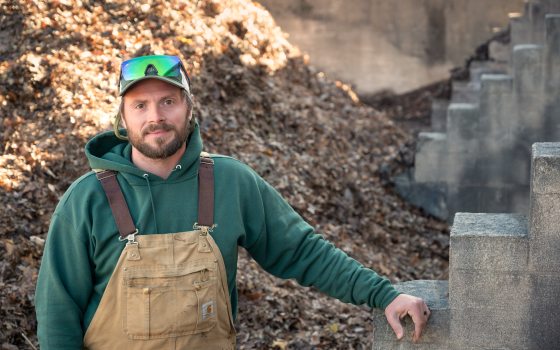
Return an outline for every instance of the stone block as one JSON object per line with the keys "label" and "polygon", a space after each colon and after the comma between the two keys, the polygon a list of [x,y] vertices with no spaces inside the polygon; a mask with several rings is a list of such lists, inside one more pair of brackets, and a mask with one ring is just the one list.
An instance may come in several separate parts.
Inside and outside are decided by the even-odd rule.
{"label": "stone block", "polygon": [[532,148],[532,161],[531,184],[531,192],[537,194],[560,194],[560,143],[535,143]]}
{"label": "stone block", "polygon": [[560,195],[556,194],[550,195],[534,194],[531,199],[531,227],[530,262],[530,266],[533,271],[554,272],[560,274],[560,199]]}
{"label": "stone block", "polygon": [[544,85],[544,49],[542,45],[525,44],[515,46],[513,50],[513,70],[516,98],[521,98],[527,94],[542,93]]}
{"label": "stone block", "polygon": [[508,133],[512,126],[518,119],[512,107],[513,80],[512,76],[501,74],[502,75],[486,74],[481,77],[480,110],[479,124],[480,136],[491,135],[492,137],[501,136]]}
{"label": "stone block", "polygon": [[467,213],[457,213],[450,234],[451,238],[492,236],[493,237],[524,237],[527,233],[527,221],[525,217],[520,215],[506,214]]}
{"label": "stone block", "polygon": [[525,4],[527,5],[525,15],[528,19],[531,25],[531,31],[532,33],[531,42],[540,44],[543,43],[544,37],[544,18],[546,14],[546,7],[539,1],[529,1]]}
{"label": "stone block", "polygon": [[511,350],[530,349],[528,337],[529,331],[529,326],[528,313],[520,310],[516,310],[517,314],[513,316],[509,308],[462,308],[460,309],[451,309],[451,326],[450,328],[451,338],[458,348],[497,349],[506,349]]}
{"label": "stone block", "polygon": [[535,274],[532,278],[532,290],[530,314],[530,331],[529,336],[531,344],[531,348],[538,349],[553,349],[557,348],[560,337],[560,307],[560,298],[558,298],[558,292],[560,289],[560,274],[555,273],[553,274]]}
{"label": "stone block", "polygon": [[560,13],[560,2],[557,1],[559,0],[539,0],[543,7],[544,5],[545,13]]}
{"label": "stone block", "polygon": [[[531,162],[530,147],[524,147],[516,140],[504,135],[501,137],[491,138],[485,138],[480,140],[480,149],[485,150],[479,154],[479,156],[477,160],[475,178],[478,184],[499,187],[509,187],[513,186],[528,187],[530,182]],[[524,201],[529,201],[528,192]]]}
{"label": "stone block", "polygon": [[477,82],[480,86],[482,76],[490,74],[506,74],[506,67],[502,63],[498,63],[493,61],[471,61],[469,68],[470,78],[471,82]]}
{"label": "stone block", "polygon": [[477,103],[479,96],[479,86],[475,84],[471,84],[470,82],[454,81],[452,84],[452,88],[451,103]]}
{"label": "stone block", "polygon": [[532,38],[532,32],[530,24],[522,17],[516,17],[514,18],[510,18],[510,28],[511,46],[512,48],[520,44],[525,44],[532,43],[531,36]]}
{"label": "stone block", "polygon": [[530,276],[526,271],[510,272],[497,272],[490,269],[481,270],[471,269],[473,270],[450,268],[449,287],[449,304],[451,309],[463,309],[468,308],[477,309],[490,309],[497,308],[510,310],[510,317],[515,318],[522,318],[526,317],[527,305],[531,304],[531,295],[530,291],[531,285]]}
{"label": "stone block", "polygon": [[418,137],[415,156],[415,168],[414,177],[417,182],[439,182],[443,180],[442,169],[446,169],[447,137],[445,133],[431,133],[421,132]]}
{"label": "stone block", "polygon": [[503,63],[507,63],[511,61],[511,48],[509,44],[494,40],[490,42],[488,46],[489,56],[492,61]]}
{"label": "stone block", "polygon": [[515,214],[486,214],[456,213],[450,239],[450,270],[478,270],[488,272],[517,272],[526,270],[529,257],[527,218],[523,215]]}
{"label": "stone block", "polygon": [[[465,103],[450,103],[447,113],[447,133],[449,142],[448,143],[449,148],[462,150],[463,149],[471,149],[476,148],[477,142],[476,138],[478,131],[479,110],[477,105]],[[475,143],[471,145],[472,141]]]}
{"label": "stone block", "polygon": [[447,109],[450,103],[446,100],[440,99],[435,99],[432,101],[431,114],[431,125],[432,131],[439,132],[444,132],[446,129]]}
{"label": "stone block", "polygon": [[560,14],[548,14],[545,19],[546,23],[546,67],[547,89],[553,96],[558,96],[560,89]]}
{"label": "stone block", "polygon": [[405,333],[405,337],[399,341],[396,340],[396,336],[387,322],[383,311],[379,310],[374,310],[374,344],[373,349],[448,349],[449,339],[450,316],[448,304],[448,285],[447,281],[432,281],[420,280],[395,284],[395,288],[404,293],[420,297],[425,300],[431,311],[431,316],[420,341],[415,344],[412,341],[412,334],[415,327],[409,316],[402,320]]}

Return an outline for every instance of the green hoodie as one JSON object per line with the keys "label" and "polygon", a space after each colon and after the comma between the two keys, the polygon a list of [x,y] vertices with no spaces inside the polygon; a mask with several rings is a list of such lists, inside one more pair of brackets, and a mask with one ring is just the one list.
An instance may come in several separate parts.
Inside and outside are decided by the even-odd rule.
{"label": "green hoodie", "polygon": [[[294,278],[302,285],[315,287],[325,293],[346,302],[385,308],[398,294],[387,279],[364,267],[317,234],[287,203],[275,190],[249,167],[234,159],[213,154],[215,165],[215,221],[217,225],[212,234],[224,258],[234,318],[237,312],[236,273],[238,246],[244,247],[265,270],[280,278]],[[94,173],[90,171],[73,183],[61,199],[53,215],[45,247],[36,290],[36,310],[38,322],[38,336],[42,349],[81,349],[84,334],[93,317],[125,243],[118,240],[119,234],[104,192]],[[131,146],[128,142],[117,139],[112,132],[100,133],[86,144],[86,154],[92,169],[109,169],[118,171],[118,179],[136,226],[141,234],[173,233],[191,230],[197,218],[198,190],[197,174],[202,143],[198,125],[189,139],[186,152],[170,176],[166,180],[137,168],[131,161]]]}

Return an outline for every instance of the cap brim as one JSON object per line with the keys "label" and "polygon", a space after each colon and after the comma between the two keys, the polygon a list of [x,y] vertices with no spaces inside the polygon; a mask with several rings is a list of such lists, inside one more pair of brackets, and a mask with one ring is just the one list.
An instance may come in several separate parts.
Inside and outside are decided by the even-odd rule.
{"label": "cap brim", "polygon": [[123,96],[128,90],[139,82],[144,80],[151,79],[155,79],[163,81],[180,88],[189,91],[183,84],[175,80],[166,77],[156,76],[147,76],[136,79],[130,83],[120,92],[119,96]]}

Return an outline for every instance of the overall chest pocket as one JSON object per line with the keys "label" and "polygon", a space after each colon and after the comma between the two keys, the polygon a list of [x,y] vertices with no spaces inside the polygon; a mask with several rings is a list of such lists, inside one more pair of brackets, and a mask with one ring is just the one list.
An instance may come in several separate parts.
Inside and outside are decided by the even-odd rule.
{"label": "overall chest pocket", "polygon": [[123,329],[130,339],[148,339],[173,337],[210,331],[216,324],[217,314],[217,295],[218,281],[216,273],[218,264],[214,261],[186,265],[151,267],[135,266],[124,271],[123,287],[124,298],[123,309]]}

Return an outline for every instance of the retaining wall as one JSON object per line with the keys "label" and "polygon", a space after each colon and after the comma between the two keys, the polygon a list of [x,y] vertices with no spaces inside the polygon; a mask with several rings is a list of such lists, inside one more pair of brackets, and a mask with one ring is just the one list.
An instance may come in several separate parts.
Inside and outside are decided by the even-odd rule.
{"label": "retaining wall", "polygon": [[544,13],[550,10],[560,10],[560,2],[543,1],[539,3],[527,3],[525,15],[511,20],[511,52],[509,62],[476,62],[471,65],[471,81],[453,84],[453,96],[448,105],[436,100],[432,117],[436,131],[419,134],[413,174],[406,178],[397,180],[397,189],[404,197],[437,217],[451,219],[456,212],[511,212],[528,214],[529,204],[530,147],[533,142],[560,141],[560,15]]}
{"label": "retaining wall", "polygon": [[532,148],[532,164],[530,190],[530,211],[528,216],[517,214],[493,214],[457,213],[451,230],[450,247],[450,281],[416,281],[399,284],[398,288],[403,292],[423,297],[433,311],[424,336],[418,344],[412,344],[411,337],[414,328],[408,318],[406,325],[406,338],[400,341],[396,340],[381,311],[374,311],[374,349],[555,349],[560,347],[560,228],[560,143],[535,143]]}

